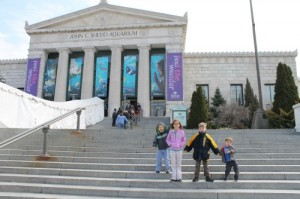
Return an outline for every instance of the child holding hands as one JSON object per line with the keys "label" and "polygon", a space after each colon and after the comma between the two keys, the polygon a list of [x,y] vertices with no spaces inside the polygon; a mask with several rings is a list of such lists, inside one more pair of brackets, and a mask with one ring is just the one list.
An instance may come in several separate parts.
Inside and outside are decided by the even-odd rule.
{"label": "child holding hands", "polygon": [[186,137],[184,131],[182,130],[182,126],[179,120],[175,119],[172,123],[171,126],[171,130],[170,130],[166,140],[168,145],[170,149],[170,153],[172,172],[172,176],[170,181],[173,182],[173,181],[178,182],[182,182],[182,175],[181,166],[183,150],[185,146],[186,141]]}
{"label": "child holding hands", "polygon": [[239,175],[239,170],[238,165],[234,156],[235,152],[236,154],[236,148],[231,144],[233,144],[233,140],[231,137],[227,137],[226,139],[225,137],[225,143],[223,147],[221,148],[222,162],[226,163],[226,165],[225,176],[224,181],[227,181],[229,175],[232,167],[234,168],[235,175],[234,176],[235,181],[238,181]]}

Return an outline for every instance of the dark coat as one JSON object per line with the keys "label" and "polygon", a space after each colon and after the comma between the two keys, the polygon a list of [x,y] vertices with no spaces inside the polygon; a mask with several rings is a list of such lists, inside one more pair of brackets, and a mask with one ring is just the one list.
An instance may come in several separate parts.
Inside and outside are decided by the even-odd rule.
{"label": "dark coat", "polygon": [[220,152],[216,143],[210,135],[205,132],[206,133],[202,133],[198,132],[200,133],[194,135],[188,142],[184,150],[188,152],[194,149],[193,155],[193,159],[197,161],[202,160],[208,160],[210,156],[210,154],[209,150],[211,149],[214,153],[215,155],[220,154]]}

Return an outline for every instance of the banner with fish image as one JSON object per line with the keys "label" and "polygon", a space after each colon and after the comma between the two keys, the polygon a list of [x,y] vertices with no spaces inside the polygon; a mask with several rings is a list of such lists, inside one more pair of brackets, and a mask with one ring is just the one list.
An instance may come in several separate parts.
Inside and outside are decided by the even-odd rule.
{"label": "banner with fish image", "polygon": [[137,64],[137,55],[126,55],[125,57],[124,55],[123,70],[123,87],[122,91],[123,95],[123,98],[130,97],[136,97],[136,82]]}
{"label": "banner with fish image", "polygon": [[54,101],[55,89],[56,82],[56,78],[58,63],[58,58],[53,58],[55,59],[48,59],[46,63],[45,71],[44,76],[43,96],[43,98],[49,100]]}
{"label": "banner with fish image", "polygon": [[80,99],[81,95],[81,81],[82,77],[83,61],[84,60],[83,57],[75,57],[77,58],[72,58],[70,59],[69,76],[68,87],[67,96],[67,100],[78,99]]}
{"label": "banner with fish image", "polygon": [[95,81],[94,96],[104,98],[106,98],[108,94],[108,84],[109,68],[109,64],[110,58],[111,57],[107,56],[96,57],[96,66]]}
{"label": "banner with fish image", "polygon": [[165,54],[153,54],[155,55],[151,55],[151,67],[150,73],[151,77],[150,79],[151,81],[151,97],[164,97],[165,95]]}

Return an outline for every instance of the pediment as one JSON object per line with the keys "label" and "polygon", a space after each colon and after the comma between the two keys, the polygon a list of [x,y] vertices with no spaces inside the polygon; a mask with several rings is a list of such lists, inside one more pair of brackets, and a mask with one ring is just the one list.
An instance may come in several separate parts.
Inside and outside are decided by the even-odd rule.
{"label": "pediment", "polygon": [[187,24],[187,17],[185,16],[183,17],[154,12],[123,7],[106,4],[99,4],[99,5],[65,15],[52,19],[31,25],[26,25],[26,31],[30,33],[31,32],[46,30],[65,29],[70,30],[85,27],[99,27],[99,29],[107,27],[117,26],[128,27],[140,25],[146,26],[156,24],[172,24],[176,23]]}

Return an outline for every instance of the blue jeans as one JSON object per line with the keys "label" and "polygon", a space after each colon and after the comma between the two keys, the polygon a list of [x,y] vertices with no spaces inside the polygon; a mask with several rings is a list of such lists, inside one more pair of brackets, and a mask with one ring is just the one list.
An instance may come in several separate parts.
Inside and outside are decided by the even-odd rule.
{"label": "blue jeans", "polygon": [[164,149],[166,150],[157,150],[156,161],[156,171],[161,171],[162,163],[162,158],[164,159],[165,167],[166,171],[170,171],[170,166],[168,156],[169,156],[168,153],[168,149]]}
{"label": "blue jeans", "polygon": [[117,124],[118,128],[119,128],[123,129],[124,127],[124,123],[119,123]]}

